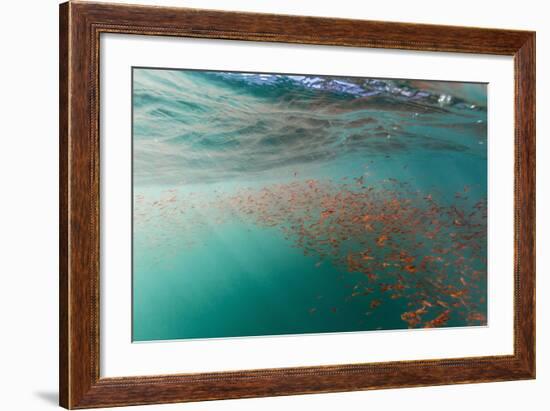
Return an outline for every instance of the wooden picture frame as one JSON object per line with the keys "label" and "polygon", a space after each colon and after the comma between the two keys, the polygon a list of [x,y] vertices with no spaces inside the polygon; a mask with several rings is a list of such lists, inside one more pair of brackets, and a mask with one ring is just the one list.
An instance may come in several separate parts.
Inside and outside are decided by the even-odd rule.
{"label": "wooden picture frame", "polygon": [[[528,379],[535,378],[535,32],[291,16],[198,10],[194,9],[70,2],[60,5],[60,340],[60,405],[69,409],[315,393]],[[101,33],[123,33],[127,34],[277,42],[445,52],[477,53],[513,56],[515,68],[515,136],[514,355],[501,356],[326,366],[119,378],[100,378],[99,365],[99,255],[100,251],[99,190],[99,54]]]}

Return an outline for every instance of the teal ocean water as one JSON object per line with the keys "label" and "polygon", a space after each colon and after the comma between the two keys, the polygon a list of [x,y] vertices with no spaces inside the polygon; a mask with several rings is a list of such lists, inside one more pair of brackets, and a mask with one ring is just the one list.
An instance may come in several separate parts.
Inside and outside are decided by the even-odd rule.
{"label": "teal ocean water", "polygon": [[487,97],[485,84],[408,80],[241,73],[133,68],[133,341],[387,330],[427,327],[482,326],[487,322]]}

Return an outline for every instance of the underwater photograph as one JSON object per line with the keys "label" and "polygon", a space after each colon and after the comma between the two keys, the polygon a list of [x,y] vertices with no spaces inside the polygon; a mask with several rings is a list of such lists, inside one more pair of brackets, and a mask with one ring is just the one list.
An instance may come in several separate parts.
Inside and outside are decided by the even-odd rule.
{"label": "underwater photograph", "polygon": [[487,83],[293,74],[234,72],[132,67],[132,340],[136,342],[174,340],[487,326]]}

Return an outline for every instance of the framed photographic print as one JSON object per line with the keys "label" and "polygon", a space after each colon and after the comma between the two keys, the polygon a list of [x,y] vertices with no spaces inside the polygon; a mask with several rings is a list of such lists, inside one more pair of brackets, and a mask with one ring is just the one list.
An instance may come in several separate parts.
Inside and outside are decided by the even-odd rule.
{"label": "framed photographic print", "polygon": [[535,378],[535,36],[534,32],[78,2],[60,5],[60,402],[68,409],[527,379]]}

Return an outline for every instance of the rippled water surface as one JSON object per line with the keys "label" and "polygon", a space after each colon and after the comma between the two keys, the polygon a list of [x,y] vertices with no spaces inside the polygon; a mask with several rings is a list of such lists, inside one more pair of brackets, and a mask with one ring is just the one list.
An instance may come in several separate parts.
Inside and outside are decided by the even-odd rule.
{"label": "rippled water surface", "polygon": [[406,328],[472,326],[486,325],[487,259],[487,105],[486,84],[294,75],[286,75],[133,68],[133,339],[137,341],[401,329]]}

